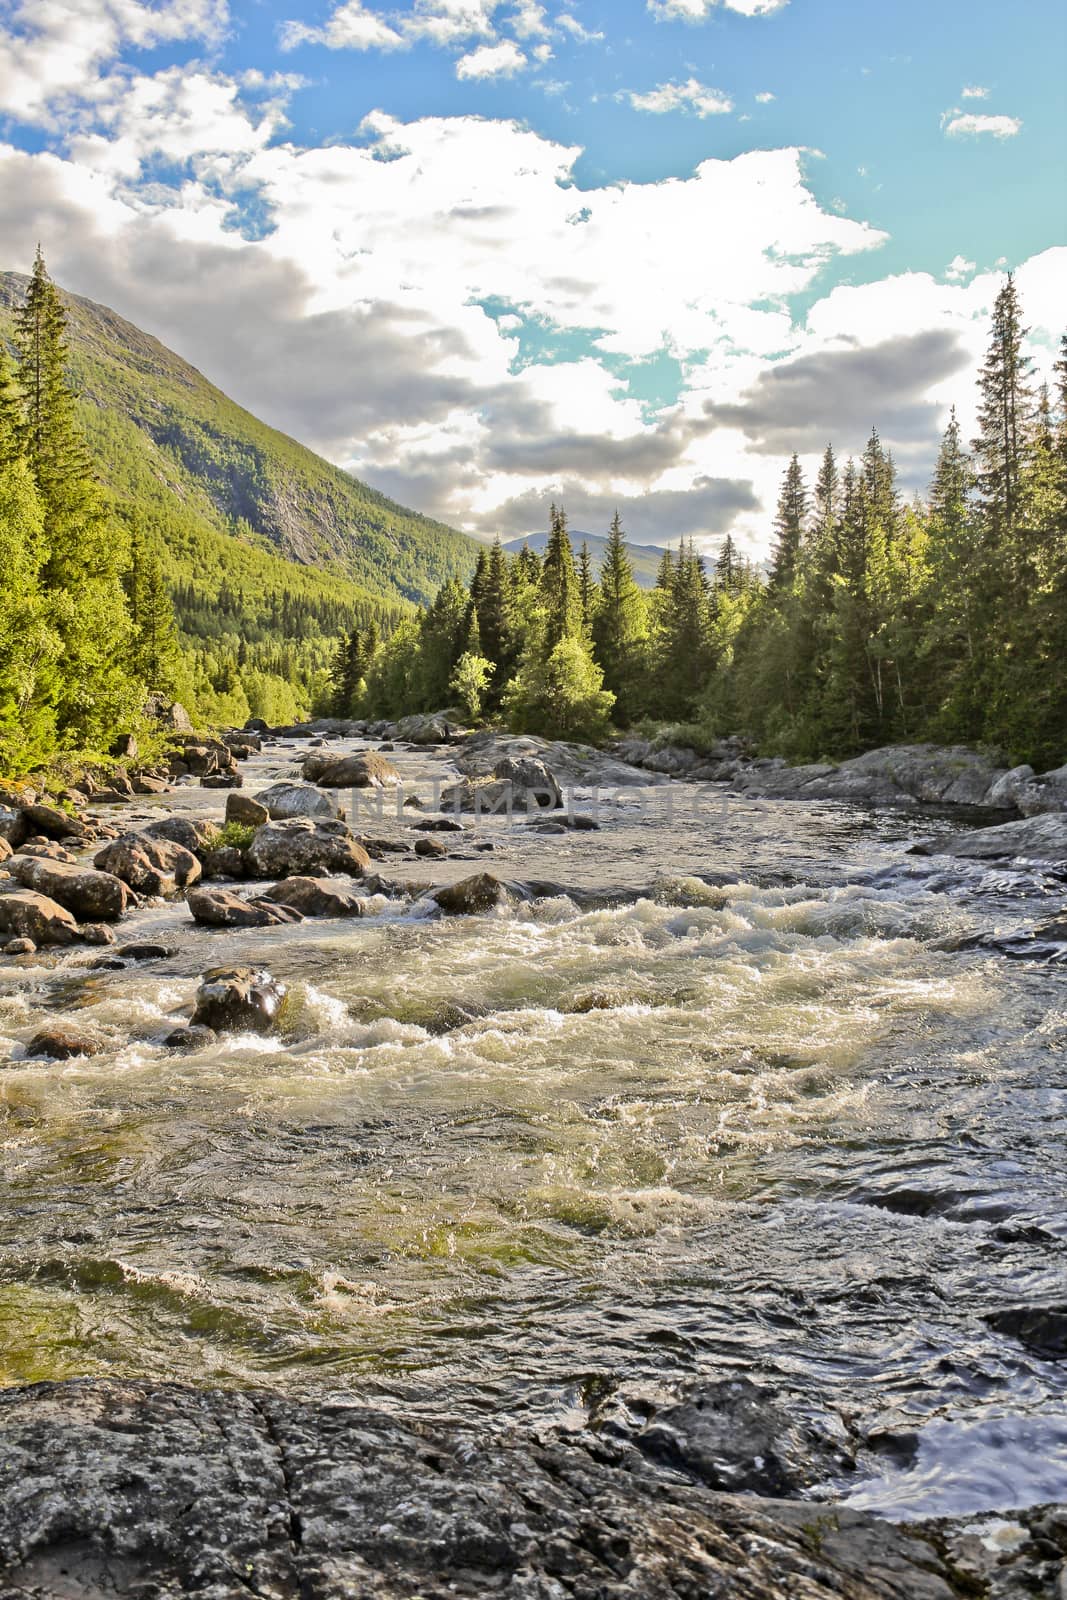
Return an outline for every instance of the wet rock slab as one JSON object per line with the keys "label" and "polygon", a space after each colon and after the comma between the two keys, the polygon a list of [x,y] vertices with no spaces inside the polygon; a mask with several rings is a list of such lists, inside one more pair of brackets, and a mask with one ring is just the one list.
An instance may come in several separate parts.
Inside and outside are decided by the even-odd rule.
{"label": "wet rock slab", "polygon": [[1014,1546],[987,1553],[980,1535],[943,1524],[897,1527],[858,1513],[797,1502],[718,1494],[597,1447],[596,1442],[409,1421],[356,1404],[306,1405],[263,1393],[233,1393],[138,1383],[75,1381],[0,1393],[0,1594],[25,1600],[89,1597],[259,1596],[267,1600],[427,1600],[502,1595],[514,1600],[945,1600],[964,1595],[1003,1599],[1055,1592],[1067,1539],[1067,1522],[1054,1511],[1025,1513]]}

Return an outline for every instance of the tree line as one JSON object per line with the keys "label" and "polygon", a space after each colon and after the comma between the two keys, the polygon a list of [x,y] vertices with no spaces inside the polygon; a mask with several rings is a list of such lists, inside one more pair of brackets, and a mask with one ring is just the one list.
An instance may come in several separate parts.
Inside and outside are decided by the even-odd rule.
{"label": "tree line", "polygon": [[389,717],[455,704],[470,718],[501,717],[516,729],[555,737],[598,738],[609,728],[671,723],[696,743],[740,731],[793,760],[839,757],[891,742],[924,739],[992,744],[1012,756],[1047,765],[1067,761],[1067,337],[1055,366],[1055,393],[1035,386],[1016,285],[1010,276],[997,296],[988,353],[980,373],[977,436],[967,449],[954,410],[945,431],[928,495],[904,500],[891,454],[873,431],[859,460],[840,461],[830,445],[810,487],[795,454],[783,474],[769,567],[758,570],[727,536],[710,568],[691,542],[665,552],[654,589],[645,593],[636,584],[617,514],[598,578],[585,545],[575,557],[562,507],[552,507],[549,542],[542,558],[526,547],[513,557],[496,544],[481,554],[470,585],[449,581],[426,610],[387,633],[355,624],[340,639],[330,673],[329,707],[335,714]]}
{"label": "tree line", "polygon": [[15,313],[14,364],[0,345],[0,691],[0,773],[20,774],[60,750],[105,750],[117,730],[135,720],[148,687],[166,686],[178,658],[178,643],[171,604],[156,552],[142,540],[126,538],[117,527],[96,478],[66,378],[66,316],[38,249],[25,300]]}

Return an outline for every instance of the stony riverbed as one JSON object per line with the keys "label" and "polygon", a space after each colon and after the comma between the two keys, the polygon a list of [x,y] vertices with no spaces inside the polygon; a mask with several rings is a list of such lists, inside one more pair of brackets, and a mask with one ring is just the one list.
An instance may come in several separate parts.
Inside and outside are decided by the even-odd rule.
{"label": "stony riverbed", "polygon": [[[0,1100],[6,1204],[0,1224],[0,1376],[8,1386],[75,1378],[268,1390],[281,1403],[316,1408],[346,1395],[419,1427],[506,1428],[630,1452],[681,1398],[745,1377],[802,1432],[802,1467],[784,1487],[749,1476],[709,1487],[844,1506],[894,1519],[986,1518],[1067,1499],[1067,1226],[1063,1153],[1067,1121],[1067,1014],[1061,940],[1032,941],[1034,925],[1054,926],[1067,888],[1062,862],[911,854],[912,846],[974,822],[954,812],[861,810],[832,800],[783,801],[666,779],[649,788],[570,772],[570,809],[598,827],[565,826],[556,813],[462,818],[462,831],[430,831],[435,785],[459,780],[454,748],[388,750],[404,787],[362,792],[348,824],[374,855],[351,883],[363,915],[240,929],[198,927],[183,899],[144,901],[124,913],[115,948],[77,944],[0,958]],[[180,1052],[163,1042],[189,1019],[205,968],[266,968],[289,992],[276,1028],[207,1036]],[[222,821],[228,792],[189,785],[126,803],[120,828],[142,828],[165,815]],[[296,775],[308,742],[278,739],[241,764],[248,797]],[[506,887],[497,904],[474,915],[441,916],[432,890],[488,871]],[[43,1027],[90,1035],[97,1053],[59,1061],[26,1055]],[[784,1593],[920,1594],[913,1588],[783,1588]],[[1051,1586],[1060,1568],[1048,1553],[1029,1567]],[[513,1594],[616,1593],[549,1585]],[[213,884],[248,900],[266,884]],[[363,740],[328,745],[331,756],[361,752]],[[157,949],[145,959],[115,954],[130,943]],[[658,1461],[688,1482],[693,1462]],[[417,840],[433,839],[445,853],[414,854]],[[618,1593],[719,1593],[698,1587]]]}

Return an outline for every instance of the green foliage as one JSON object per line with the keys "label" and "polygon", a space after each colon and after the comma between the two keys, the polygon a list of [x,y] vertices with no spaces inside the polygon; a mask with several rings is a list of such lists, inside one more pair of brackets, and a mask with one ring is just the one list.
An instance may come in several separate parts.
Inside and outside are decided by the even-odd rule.
{"label": "green foliage", "polygon": [[256,826],[229,819],[221,828],[215,830],[210,840],[210,849],[234,848],[244,851],[249,847],[256,832]]}
{"label": "green foliage", "polygon": [[530,653],[506,691],[504,705],[511,725],[519,732],[536,732],[552,738],[592,741],[602,738],[608,727],[614,696],[603,688],[603,675],[580,638],[569,637],[561,639],[544,657]]}
{"label": "green foliage", "polygon": [[471,721],[477,721],[481,714],[487,689],[492,681],[494,669],[492,661],[482,656],[466,652],[458,660],[449,683],[451,693]]}

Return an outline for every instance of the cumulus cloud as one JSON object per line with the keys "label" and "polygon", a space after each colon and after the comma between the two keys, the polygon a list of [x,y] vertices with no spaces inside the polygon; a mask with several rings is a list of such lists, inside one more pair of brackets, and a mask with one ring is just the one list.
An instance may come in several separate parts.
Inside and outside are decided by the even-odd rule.
{"label": "cumulus cloud", "polygon": [[789,0],[647,0],[647,8],[657,21],[679,20],[693,23],[706,20],[717,4],[722,3],[729,9],[746,16],[768,15],[783,8]]}
{"label": "cumulus cloud", "polygon": [[538,0],[521,0],[518,8],[508,19],[510,26],[519,38],[531,38],[544,36],[549,32],[549,28],[545,8]]}
{"label": "cumulus cloud", "polygon": [[484,45],[461,57],[456,64],[456,76],[460,79],[485,79],[511,76],[527,66],[527,60],[522,51],[514,41],[506,40],[494,45]]}
{"label": "cumulus cloud", "polygon": [[94,76],[125,46],[140,50],[179,40],[215,41],[223,34],[228,18],[226,0],[162,0],[158,5],[136,0],[18,0],[6,10],[5,26],[0,32],[0,108],[24,122],[54,123],[59,109],[70,97],[98,94]]}
{"label": "cumulus cloud", "polygon": [[996,115],[965,113],[957,108],[942,114],[941,123],[945,136],[955,138],[989,135],[998,140],[1003,140],[1017,136],[1023,127],[1021,119],[1006,115]]}
{"label": "cumulus cloud", "polygon": [[963,88],[961,92],[962,98],[983,100],[988,98],[990,92],[988,87],[977,85],[970,85]]}
{"label": "cumulus cloud", "polygon": [[689,112],[702,119],[712,115],[729,113],[733,108],[733,101],[720,91],[708,88],[693,78],[684,83],[665,83],[643,94],[631,91],[625,92],[625,97],[635,109],[655,114],[662,114],[674,111]]}
{"label": "cumulus cloud", "polygon": [[952,282],[961,282],[970,274],[975,271],[976,263],[969,261],[961,255],[957,254],[945,269],[945,277]]}
{"label": "cumulus cloud", "polygon": [[757,103],[766,104],[774,101],[776,97],[774,93],[769,91],[761,91],[754,96]]}
{"label": "cumulus cloud", "polygon": [[595,42],[603,40],[604,36],[602,32],[588,30],[579,20],[569,13],[564,12],[557,15],[556,22],[558,27],[563,29],[579,42]]}
{"label": "cumulus cloud", "polygon": [[290,50],[304,43],[325,44],[328,48],[361,50],[378,49],[389,50],[403,48],[407,40],[378,14],[368,11],[361,0],[348,0],[331,15],[324,27],[314,28],[297,21],[288,21],[282,24],[279,37],[282,49]]}

